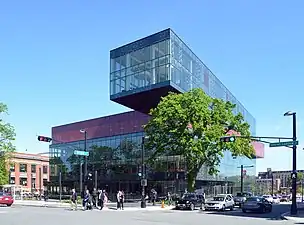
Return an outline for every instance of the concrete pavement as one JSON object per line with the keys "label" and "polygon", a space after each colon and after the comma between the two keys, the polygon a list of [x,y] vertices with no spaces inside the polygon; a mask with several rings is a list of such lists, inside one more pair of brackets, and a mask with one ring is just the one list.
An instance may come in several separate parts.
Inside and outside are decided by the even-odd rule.
{"label": "concrete pavement", "polygon": [[[46,201],[48,202],[42,201],[38,201],[32,200],[34,201],[28,200],[17,200],[13,203],[15,207],[21,206],[32,207],[37,207],[56,208],[64,208],[68,209],[72,207],[71,206],[70,203],[54,201]],[[152,206],[152,204],[148,203],[147,202],[147,207],[143,209],[140,208],[140,203],[126,203],[124,204],[126,212],[127,211],[132,211],[145,210],[152,211],[159,210],[172,209],[173,207],[166,206],[166,207],[162,209],[160,204],[155,205],[157,206]],[[116,210],[116,204],[115,202],[111,202],[106,204],[104,209],[102,210]],[[83,205],[79,204],[78,203],[78,208],[81,209]]]}
{"label": "concrete pavement", "polygon": [[62,208],[49,208],[39,207],[35,208],[31,207],[0,207],[1,224],[20,225],[41,225],[42,223],[45,225],[68,225],[66,224],[81,225],[84,223],[89,224],[94,224],[99,222],[105,224],[121,224],[144,225],[149,225],[153,224],[158,225],[171,225],[169,224],[184,225],[220,224],[229,225],[252,225],[293,224],[289,221],[279,219],[282,210],[286,210],[283,205],[274,207],[273,213],[259,214],[254,214],[248,213],[244,214],[238,209],[233,211],[219,212],[191,211],[164,210],[148,211],[129,210],[119,211],[114,210],[102,211],[97,210],[89,211],[72,211]]}

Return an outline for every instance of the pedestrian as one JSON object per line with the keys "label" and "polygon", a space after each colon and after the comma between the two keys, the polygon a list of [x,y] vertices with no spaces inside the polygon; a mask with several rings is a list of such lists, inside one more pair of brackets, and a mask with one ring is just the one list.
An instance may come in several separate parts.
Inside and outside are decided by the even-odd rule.
{"label": "pedestrian", "polygon": [[77,208],[77,194],[75,189],[72,189],[71,200],[71,210],[75,210],[76,212]]}
{"label": "pedestrian", "polygon": [[92,194],[92,199],[93,205],[96,209],[97,208],[98,194],[96,188],[94,188]]}
{"label": "pedestrian", "polygon": [[172,199],[170,191],[169,193],[168,191],[167,196],[168,205],[171,206],[172,202]]}
{"label": "pedestrian", "polygon": [[117,195],[118,207],[120,210],[124,210],[124,199],[125,201],[124,196],[124,192],[123,191],[119,191]]}
{"label": "pedestrian", "polygon": [[90,201],[90,195],[89,190],[86,190],[84,195],[83,202],[83,210],[87,210],[87,209],[91,208]]}
{"label": "pedestrian", "polygon": [[100,208],[100,210],[102,210],[104,206],[105,194],[103,190],[100,190],[99,196],[98,197]]}

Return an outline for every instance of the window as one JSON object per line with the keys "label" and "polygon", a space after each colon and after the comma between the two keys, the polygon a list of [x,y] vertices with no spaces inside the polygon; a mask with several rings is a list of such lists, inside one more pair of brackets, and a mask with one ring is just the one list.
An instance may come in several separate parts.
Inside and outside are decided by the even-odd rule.
{"label": "window", "polygon": [[20,172],[27,172],[27,164],[20,164]]}
{"label": "window", "polygon": [[47,174],[48,172],[48,166],[43,166],[43,174]]}
{"label": "window", "polygon": [[31,166],[31,171],[32,173],[36,173],[36,166],[37,165],[33,164]]}
{"label": "window", "polygon": [[19,185],[26,186],[27,186],[27,178],[20,178],[19,183],[21,184]]}
{"label": "window", "polygon": [[10,177],[10,184],[15,184],[15,177]]}
{"label": "window", "polygon": [[12,163],[10,165],[10,172],[15,172],[15,165],[16,164]]}

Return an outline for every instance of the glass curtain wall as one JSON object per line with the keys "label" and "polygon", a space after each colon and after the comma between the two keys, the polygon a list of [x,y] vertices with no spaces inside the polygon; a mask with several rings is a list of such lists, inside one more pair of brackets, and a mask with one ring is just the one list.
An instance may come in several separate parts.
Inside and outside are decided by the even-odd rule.
{"label": "glass curtain wall", "polygon": [[110,95],[118,94],[119,93],[129,91],[138,91],[142,88],[147,87],[170,80],[169,73],[169,56],[170,52],[169,47],[169,40],[164,40],[164,41],[151,45],[124,55],[117,58],[111,59],[110,72]]}

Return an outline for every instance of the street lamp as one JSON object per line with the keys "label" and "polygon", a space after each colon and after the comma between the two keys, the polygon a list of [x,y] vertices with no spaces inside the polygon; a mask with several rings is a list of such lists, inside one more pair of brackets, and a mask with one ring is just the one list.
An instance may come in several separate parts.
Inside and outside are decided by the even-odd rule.
{"label": "street lamp", "polygon": [[141,208],[146,208],[145,189],[146,184],[147,185],[146,179],[145,162],[144,160],[145,156],[145,140],[149,138],[148,136],[144,136],[142,137],[141,160],[141,168],[142,176],[141,183],[142,189],[141,204]]}
{"label": "street lamp", "polygon": [[297,179],[297,174],[296,157],[296,153],[297,147],[296,142],[297,138],[296,131],[296,112],[289,111],[285,113],[284,116],[292,116],[293,122],[293,148],[293,157],[292,176],[292,197],[291,212],[290,210],[291,215],[296,215],[297,213],[296,193]]}
{"label": "street lamp", "polygon": [[[87,130],[85,129],[81,129],[80,132],[84,134],[84,150],[86,153],[87,149]],[[87,161],[87,156],[85,156],[84,165],[84,177],[87,177],[88,168]],[[82,171],[82,166],[81,164],[83,163],[80,163],[80,167]],[[85,185],[85,192],[87,188],[87,185]],[[83,178],[81,176],[81,182]],[[82,190],[82,187],[81,188]]]}
{"label": "street lamp", "polygon": [[244,184],[243,186],[244,176],[244,168],[251,168],[255,166],[251,165],[247,165],[249,166],[243,165],[239,166],[241,167],[237,167],[240,168],[241,172],[241,194],[243,194],[243,188]]}

